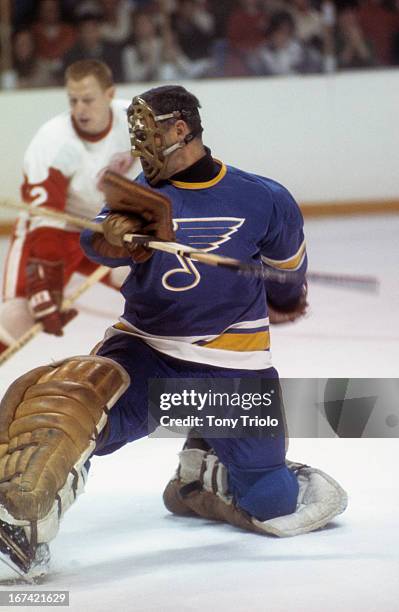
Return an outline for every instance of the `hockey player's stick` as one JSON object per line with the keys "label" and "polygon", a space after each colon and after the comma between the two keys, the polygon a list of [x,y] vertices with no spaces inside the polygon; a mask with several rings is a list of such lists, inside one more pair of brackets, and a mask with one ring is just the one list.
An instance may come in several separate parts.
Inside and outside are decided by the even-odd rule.
{"label": "hockey player's stick", "polygon": [[[102,279],[110,272],[110,268],[104,266],[100,266],[69,296],[64,299],[62,304],[61,311],[68,310],[75,301],[87,290]],[[4,352],[0,354],[0,366],[43,330],[43,325],[41,322],[37,322],[17,340],[7,348]]]}
{"label": "hockey player's stick", "polygon": [[[248,264],[236,259],[199,251],[191,247],[175,243],[155,241],[151,240],[152,237],[132,234],[128,234],[123,237],[126,242],[140,244],[156,250],[166,252],[209,265],[221,267],[230,269],[244,276],[261,278],[264,280],[276,281],[282,283],[299,282],[303,276],[291,271],[271,269],[259,264]],[[375,277],[369,276],[339,275],[329,273],[307,272],[306,277],[308,281],[329,285],[335,285],[373,293],[377,291],[379,283]]]}
{"label": "hockey player's stick", "polygon": [[[144,245],[154,250],[165,252],[209,265],[227,268],[245,276],[261,278],[265,280],[276,281],[281,283],[300,282],[303,277],[294,271],[272,269],[260,264],[248,264],[239,260],[195,249],[189,246],[171,242],[164,242],[157,240],[152,240],[150,236],[127,234],[123,237],[126,242]],[[30,216],[43,216],[61,220],[81,229],[89,229],[98,233],[103,233],[102,224],[93,222],[80,217],[57,211],[40,206],[36,208],[24,203],[10,200],[0,200],[0,206],[15,208],[26,211]],[[378,289],[378,281],[375,277],[367,276],[356,276],[338,275],[326,273],[317,273],[307,272],[307,279],[312,282],[334,285],[375,293]]]}

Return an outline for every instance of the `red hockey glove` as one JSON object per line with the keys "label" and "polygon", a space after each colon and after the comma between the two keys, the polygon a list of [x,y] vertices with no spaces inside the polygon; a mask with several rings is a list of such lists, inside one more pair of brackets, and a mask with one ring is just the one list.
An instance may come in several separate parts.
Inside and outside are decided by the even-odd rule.
{"label": "red hockey glove", "polygon": [[270,323],[275,325],[293,322],[298,319],[306,315],[308,306],[307,297],[307,285],[303,285],[302,293],[295,303],[291,303],[285,306],[278,306],[274,305],[268,301],[268,311]]}
{"label": "red hockey glove", "polygon": [[45,332],[59,336],[63,336],[63,327],[77,315],[77,312],[74,308],[62,313],[60,309],[62,304],[63,286],[63,262],[51,262],[35,259],[29,259],[26,270],[26,277],[27,295],[30,309],[33,316],[36,321],[40,321],[43,325]]}

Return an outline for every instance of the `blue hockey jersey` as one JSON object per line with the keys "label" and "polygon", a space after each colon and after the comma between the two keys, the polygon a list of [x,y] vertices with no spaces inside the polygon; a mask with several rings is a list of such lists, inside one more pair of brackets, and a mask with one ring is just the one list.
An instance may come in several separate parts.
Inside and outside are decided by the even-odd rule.
{"label": "blue hockey jersey", "polygon": [[[158,189],[171,199],[177,242],[250,263],[262,263],[272,267],[296,272],[297,283],[277,283],[241,276],[231,271],[191,261],[180,256],[157,252],[144,264],[134,264],[129,258],[113,259],[101,257],[91,246],[92,231],[83,231],[81,244],[88,257],[96,262],[113,267],[124,265],[131,265],[131,272],[121,290],[125,300],[124,312],[118,323],[107,334],[130,333],[140,337],[156,350],[179,359],[228,368],[259,370],[271,367],[269,327],[266,292],[275,305],[287,303],[300,296],[307,264],[301,212],[291,194],[277,182],[222,164],[218,175],[210,181],[199,183],[188,183],[171,180]],[[96,220],[102,221],[108,212],[105,208]],[[148,186],[142,174],[136,180]]]}

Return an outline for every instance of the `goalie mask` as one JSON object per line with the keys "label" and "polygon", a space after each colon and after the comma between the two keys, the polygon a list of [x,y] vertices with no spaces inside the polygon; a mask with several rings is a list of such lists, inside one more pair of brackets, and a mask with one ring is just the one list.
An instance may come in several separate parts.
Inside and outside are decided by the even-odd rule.
{"label": "goalie mask", "polygon": [[[168,146],[165,136],[170,126],[169,121],[181,119],[187,121],[194,113],[190,110],[176,110],[163,114],[157,114],[143,98],[136,96],[127,110],[132,155],[140,158],[144,173],[149,183],[154,186],[161,180],[169,177],[168,168],[169,156],[175,151],[182,148],[202,132],[202,128],[191,132],[181,141]],[[195,108],[197,117],[200,118],[197,110]]]}

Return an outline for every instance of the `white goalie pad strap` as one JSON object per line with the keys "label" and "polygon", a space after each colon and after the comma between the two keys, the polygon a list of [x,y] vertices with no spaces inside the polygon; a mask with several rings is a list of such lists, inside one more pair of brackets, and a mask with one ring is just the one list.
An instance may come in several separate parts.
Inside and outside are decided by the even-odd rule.
{"label": "white goalie pad strap", "polygon": [[[342,488],[334,479],[322,471],[305,465],[299,469],[297,474],[299,489],[297,508],[295,513],[283,516],[262,522],[252,517],[252,523],[266,533],[281,537],[288,537],[303,534],[321,528],[346,509],[348,500],[346,492]],[[296,464],[287,463],[288,467]]]}
{"label": "white goalie pad strap", "polygon": [[[95,444],[94,441],[75,465],[69,474],[63,487],[59,491],[52,507],[48,514],[42,519],[37,522],[37,543],[49,542],[54,539],[58,532],[61,519],[66,511],[73,503],[80,494],[83,493],[85,484],[87,480],[87,471],[84,466],[87,460],[94,450]],[[28,538],[30,541],[31,535],[31,523],[27,521],[15,519],[4,507],[0,507],[0,519],[10,524],[23,527]]]}
{"label": "white goalie pad strap", "polygon": [[[49,542],[54,539],[58,532],[61,519],[66,511],[74,502],[79,495],[84,492],[84,487],[87,480],[87,471],[83,465],[79,470],[75,468],[68,476],[67,480],[64,486],[59,492],[51,510],[46,517],[37,523],[37,543]],[[25,527],[25,531],[29,541],[31,536],[31,529],[30,525]]]}
{"label": "white goalie pad strap", "polygon": [[215,454],[208,453],[205,458],[205,464],[206,468],[203,475],[203,486],[206,491],[212,492],[224,498],[228,496],[228,486],[227,471],[224,465],[220,462]]}
{"label": "white goalie pad strap", "polygon": [[197,449],[191,449],[187,450],[182,450],[179,454],[179,464],[176,476],[184,483],[189,483],[200,479],[201,469],[206,454],[204,450]]}
{"label": "white goalie pad strap", "polygon": [[214,453],[205,451],[200,449],[186,449],[179,453],[180,462],[177,475],[183,483],[188,483],[200,480],[204,489],[224,497],[228,496],[227,470]]}

